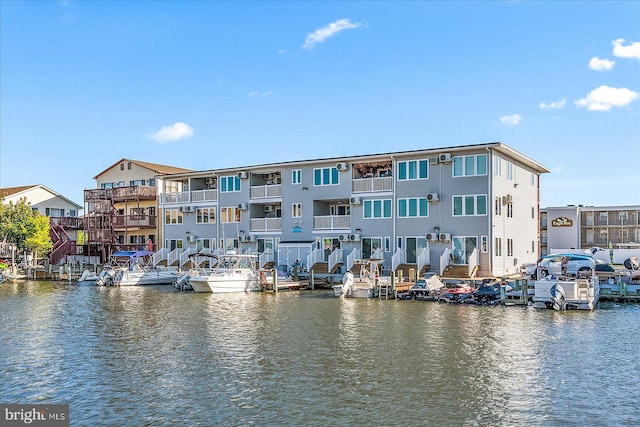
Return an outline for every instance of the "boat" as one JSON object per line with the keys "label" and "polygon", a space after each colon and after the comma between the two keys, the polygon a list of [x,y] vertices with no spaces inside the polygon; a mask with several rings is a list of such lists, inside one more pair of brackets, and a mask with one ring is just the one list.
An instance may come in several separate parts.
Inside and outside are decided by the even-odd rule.
{"label": "boat", "polygon": [[454,287],[446,289],[444,296],[444,300],[448,302],[470,302],[473,300],[472,296],[476,289],[469,283],[465,281],[461,281],[456,283]]}
{"label": "boat", "polygon": [[96,285],[98,280],[99,276],[98,274],[89,270],[84,270],[82,274],[77,280],[77,284],[80,285]]}
{"label": "boat", "polygon": [[433,275],[426,276],[417,280],[415,284],[407,291],[406,299],[421,299],[428,298],[441,289],[445,286],[438,275],[432,274]]}
{"label": "boat", "polygon": [[97,286],[124,286],[147,285],[159,285],[172,284],[178,280],[178,269],[153,267],[152,262],[153,251],[141,251],[119,251],[112,254],[108,263],[101,272],[96,281]]}
{"label": "boat", "polygon": [[334,296],[342,297],[361,298],[372,298],[379,294],[382,287],[388,288],[390,284],[380,278],[380,266],[383,260],[360,259],[353,265],[357,265],[361,268],[357,277],[351,271],[347,271],[343,276],[342,283],[332,286]]}
{"label": "boat", "polygon": [[533,282],[534,290],[533,307],[538,308],[561,310],[575,309],[580,310],[593,310],[598,305],[600,289],[599,279],[596,273],[596,259],[591,254],[560,253],[558,254],[550,254],[540,259],[537,264],[536,278]]}
{"label": "boat", "polygon": [[492,305],[500,303],[502,298],[506,297],[507,293],[513,291],[513,289],[510,285],[493,280],[487,279],[473,292],[473,296],[477,304],[486,305]]}
{"label": "boat", "polygon": [[218,261],[212,269],[201,274],[190,275],[189,282],[194,292],[226,293],[231,292],[251,292],[260,290],[260,279],[259,272],[256,266],[257,255],[236,254],[229,253],[222,255],[217,255]]}

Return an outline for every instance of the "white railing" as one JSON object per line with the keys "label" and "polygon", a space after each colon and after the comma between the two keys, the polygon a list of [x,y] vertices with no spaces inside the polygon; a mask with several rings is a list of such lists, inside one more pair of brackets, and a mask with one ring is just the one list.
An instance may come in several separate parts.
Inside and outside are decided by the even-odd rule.
{"label": "white railing", "polygon": [[196,202],[217,201],[217,189],[205,189],[203,190],[197,190],[191,191],[191,202]]}
{"label": "white railing", "polygon": [[428,247],[424,248],[422,248],[422,249],[418,256],[417,261],[417,269],[419,275],[422,271],[423,267],[430,264],[430,251]]}
{"label": "white railing", "polygon": [[250,198],[254,199],[263,198],[267,198],[282,197],[282,188],[281,184],[270,184],[272,185],[251,186],[250,191]]}
{"label": "white railing", "polygon": [[250,223],[250,231],[282,231],[282,218],[251,218]]}
{"label": "white railing", "polygon": [[370,255],[370,259],[376,260],[380,260],[384,259],[384,251],[382,248],[378,248]]}
{"label": "white railing", "polygon": [[396,271],[396,270],[400,265],[405,263],[406,261],[406,250],[404,249],[398,249],[394,254],[392,257],[392,271]]}
{"label": "white railing", "polygon": [[347,271],[350,271],[353,266],[357,260],[361,259],[361,253],[360,249],[356,248],[355,248],[348,254],[347,259]]}
{"label": "white railing", "polygon": [[350,215],[328,215],[324,216],[313,216],[313,229],[326,229],[330,230],[341,229],[351,229]]}
{"label": "white railing", "polygon": [[180,248],[176,248],[167,255],[167,266],[173,265],[175,263],[179,261],[180,255],[184,249]]}
{"label": "white railing", "polygon": [[196,249],[190,247],[182,251],[179,257],[179,267],[182,267],[186,265],[189,260],[189,255],[196,253]]}
{"label": "white railing", "polygon": [[166,260],[167,259],[167,255],[169,252],[169,250],[165,248],[161,248],[161,249],[155,252],[152,256],[152,264],[155,266],[159,264],[161,262]]}
{"label": "white railing", "polygon": [[274,262],[275,258],[274,257],[274,253],[272,249],[268,249],[263,252],[263,253],[259,255],[259,268],[263,268],[267,263]]}
{"label": "white railing", "polygon": [[312,269],[314,265],[314,264],[325,261],[324,256],[324,250],[319,248],[317,248],[308,254],[307,259],[307,267],[308,269]]}
{"label": "white railing", "polygon": [[376,177],[374,178],[369,178],[353,179],[352,184],[352,189],[353,193],[368,192],[392,191],[393,177]]}
{"label": "white railing", "polygon": [[328,262],[328,270],[329,272],[333,271],[333,267],[343,262],[343,250],[339,248],[337,248],[330,254]]}
{"label": "white railing", "polygon": [[449,264],[450,259],[451,255],[451,250],[450,248],[446,248],[442,255],[440,256],[439,269],[439,275],[442,275],[445,269]]}
{"label": "white railing", "polygon": [[161,204],[168,204],[185,203],[189,203],[189,192],[175,192],[171,193],[165,193],[161,194]]}
{"label": "white railing", "polygon": [[468,276],[471,277],[471,275],[474,269],[478,264],[479,260],[479,257],[477,248],[474,248],[474,249],[469,257],[468,264]]}

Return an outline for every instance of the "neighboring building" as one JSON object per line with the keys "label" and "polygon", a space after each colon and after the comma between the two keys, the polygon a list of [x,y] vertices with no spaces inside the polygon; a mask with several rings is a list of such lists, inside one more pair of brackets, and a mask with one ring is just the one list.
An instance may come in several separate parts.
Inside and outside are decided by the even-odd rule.
{"label": "neighboring building", "polygon": [[156,249],[156,244],[161,238],[162,229],[157,222],[158,212],[156,176],[161,174],[184,173],[190,170],[181,168],[123,158],[95,176],[98,189],[84,190],[86,218],[85,227],[87,234],[87,247],[84,255],[99,255],[104,262],[110,254],[118,250],[139,249]]}
{"label": "neighboring building", "polygon": [[568,205],[563,207],[550,207],[541,210],[541,254],[545,255],[552,251],[560,249],[588,249],[592,247],[608,248],[610,244],[617,249],[624,249],[637,248],[640,241],[640,206],[609,206],[601,207]]}
{"label": "neighboring building", "polygon": [[33,210],[37,211],[41,214],[49,217],[51,227],[50,234],[53,244],[53,250],[49,257],[52,264],[56,264],[69,255],[76,253],[76,242],[78,238],[78,233],[82,228],[82,222],[79,216],[82,206],[75,203],[43,185],[23,186],[0,189],[0,195],[3,199],[5,204],[11,203],[15,204],[24,197]]}
{"label": "neighboring building", "polygon": [[465,276],[498,276],[516,273],[520,264],[535,261],[539,256],[539,177],[550,170],[500,142],[482,144],[369,155],[307,160],[241,167],[160,175],[160,207],[163,211],[163,243],[155,261],[188,267],[189,255],[196,252],[234,249],[260,253],[260,267],[275,265],[286,269],[296,262],[320,272],[339,273],[351,268],[355,259],[374,257],[385,259],[385,271],[414,271],[421,274],[429,270],[442,273],[449,264],[461,265]]}

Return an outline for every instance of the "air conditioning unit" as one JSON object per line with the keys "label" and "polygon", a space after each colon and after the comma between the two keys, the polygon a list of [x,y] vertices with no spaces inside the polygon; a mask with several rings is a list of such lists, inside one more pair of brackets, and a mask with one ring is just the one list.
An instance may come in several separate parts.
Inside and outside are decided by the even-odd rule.
{"label": "air conditioning unit", "polygon": [[347,171],[348,168],[347,163],[343,162],[340,162],[336,164],[336,169],[339,171]]}
{"label": "air conditioning unit", "polygon": [[511,194],[507,194],[506,197],[506,203],[512,203],[513,201],[513,196]]}
{"label": "air conditioning unit", "polygon": [[195,209],[191,206],[182,206],[179,208],[180,212],[188,213],[189,212],[193,212]]}
{"label": "air conditioning unit", "polygon": [[256,238],[252,235],[247,235],[244,237],[244,241],[247,242],[253,242],[255,239]]}
{"label": "air conditioning unit", "polygon": [[439,194],[437,193],[428,193],[427,196],[427,201],[431,202],[435,202],[439,201]]}
{"label": "air conditioning unit", "polygon": [[214,185],[215,181],[214,178],[210,177],[208,179],[207,177],[205,181],[206,185],[210,186]]}
{"label": "air conditioning unit", "polygon": [[264,212],[267,213],[273,212],[274,208],[274,206],[272,205],[265,205],[264,208]]}
{"label": "air conditioning unit", "polygon": [[437,157],[429,157],[428,159],[428,163],[431,164],[437,164],[439,162],[439,158]]}
{"label": "air conditioning unit", "polygon": [[426,240],[431,242],[435,242],[439,241],[439,234],[437,233],[427,233],[426,236]]}
{"label": "air conditioning unit", "polygon": [[196,241],[196,236],[191,235],[187,235],[186,240],[188,241],[186,242],[192,243]]}
{"label": "air conditioning unit", "polygon": [[439,161],[443,163],[452,161],[452,157],[450,153],[444,153],[439,155]]}
{"label": "air conditioning unit", "polygon": [[360,241],[360,234],[359,234],[355,233],[357,234],[352,234],[349,236],[349,240],[352,241]]}
{"label": "air conditioning unit", "polygon": [[439,240],[443,242],[450,241],[451,241],[451,234],[449,233],[440,233],[439,238]]}
{"label": "air conditioning unit", "polygon": [[357,206],[361,204],[361,201],[360,197],[351,197],[350,200],[350,204],[356,206]]}
{"label": "air conditioning unit", "polygon": [[339,235],[339,240],[342,241],[348,241],[349,239],[349,235],[347,234],[343,234]]}
{"label": "air conditioning unit", "polygon": [[181,206],[180,208],[179,206],[179,211],[181,212],[185,212],[185,208],[186,208],[185,206]]}
{"label": "air conditioning unit", "polygon": [[238,209],[242,210],[243,211],[247,211],[248,209],[248,207],[246,203],[241,203],[239,204],[238,205]]}
{"label": "air conditioning unit", "polygon": [[248,177],[248,173],[245,171],[241,171],[236,175],[241,179],[247,179]]}

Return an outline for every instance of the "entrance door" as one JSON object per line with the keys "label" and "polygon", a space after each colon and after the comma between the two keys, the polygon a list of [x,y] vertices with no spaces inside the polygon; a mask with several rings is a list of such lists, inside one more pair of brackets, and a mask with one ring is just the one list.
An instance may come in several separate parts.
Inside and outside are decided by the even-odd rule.
{"label": "entrance door", "polygon": [[475,248],[477,248],[477,237],[453,237],[453,250],[454,264],[463,265],[468,264],[469,257]]}
{"label": "entrance door", "polygon": [[267,251],[269,251],[273,252],[273,239],[271,238],[258,238],[257,241],[257,247],[258,253],[263,253]]}
{"label": "entrance door", "polygon": [[406,237],[406,263],[411,264],[417,263],[417,256],[421,253],[423,249],[427,248],[427,244],[426,237]]}
{"label": "entrance door", "polygon": [[373,253],[382,246],[382,238],[362,238],[362,258],[365,259],[370,258]]}

